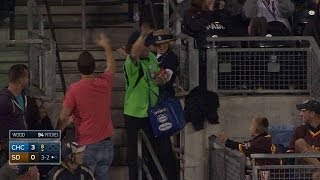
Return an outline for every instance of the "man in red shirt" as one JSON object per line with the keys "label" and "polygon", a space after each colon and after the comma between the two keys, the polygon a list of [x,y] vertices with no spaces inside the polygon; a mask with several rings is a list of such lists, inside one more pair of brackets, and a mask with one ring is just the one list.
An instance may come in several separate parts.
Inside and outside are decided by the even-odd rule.
{"label": "man in red shirt", "polygon": [[75,126],[76,142],[81,145],[86,145],[86,149],[84,153],[84,157],[83,164],[89,167],[97,180],[108,180],[108,171],[113,159],[113,145],[110,139],[113,132],[113,127],[111,117],[111,97],[113,82],[113,78],[116,67],[115,61],[112,54],[112,49],[108,40],[104,34],[101,34],[99,39],[97,41],[98,44],[103,47],[105,51],[107,68],[105,69],[104,73],[97,77],[94,77],[95,61],[92,55],[86,51],[80,54],[80,56],[77,62],[78,69],[81,74],[81,80],[75,83],[71,84],[64,98],[63,106],[57,126],[57,128],[63,131],[68,123],[69,116],[72,115],[73,121]]}

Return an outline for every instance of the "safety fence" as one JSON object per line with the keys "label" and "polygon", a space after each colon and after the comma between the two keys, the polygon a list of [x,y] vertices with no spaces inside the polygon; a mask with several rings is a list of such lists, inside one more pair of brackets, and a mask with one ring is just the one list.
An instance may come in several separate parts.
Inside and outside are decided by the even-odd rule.
{"label": "safety fence", "polygon": [[246,159],[244,155],[238,151],[235,151],[225,147],[217,141],[215,136],[214,135],[209,137],[209,180],[241,180],[245,179],[245,169]]}
{"label": "safety fence", "polygon": [[[319,166],[311,165],[306,164],[302,159],[309,158],[320,158],[320,154],[316,153],[310,154],[303,153],[301,154],[252,154],[251,157],[253,162],[252,171],[252,180],[320,180],[320,175]],[[255,162],[260,159],[264,160],[269,159],[276,159],[282,162],[278,165],[255,165]],[[286,162],[293,159],[296,164],[287,164]],[[300,164],[296,162],[304,162]]]}
{"label": "safety fence", "polygon": [[[304,160],[307,158],[320,158],[320,153],[303,153],[299,154],[295,153],[281,154],[252,154],[251,159],[247,158],[244,154],[238,151],[227,148],[223,145],[219,143],[214,135],[209,137],[209,179],[212,180],[320,180],[320,175],[319,166],[311,165],[307,164]],[[274,163],[268,163],[268,165],[262,165],[255,162],[268,162],[266,161]]]}
{"label": "safety fence", "polygon": [[194,39],[190,37],[185,38],[180,48],[180,54],[184,55],[180,66],[184,67],[182,75],[188,74],[188,78],[180,78],[186,89],[190,89],[198,85],[199,81],[199,62],[202,58],[206,58],[207,68],[207,86],[209,90],[212,90],[220,94],[229,95],[248,93],[257,94],[274,94],[278,93],[295,94],[309,94],[315,98],[320,98],[320,77],[318,73],[320,70],[320,50],[313,37],[225,37],[207,38],[211,45],[206,49],[196,48],[196,44]]}

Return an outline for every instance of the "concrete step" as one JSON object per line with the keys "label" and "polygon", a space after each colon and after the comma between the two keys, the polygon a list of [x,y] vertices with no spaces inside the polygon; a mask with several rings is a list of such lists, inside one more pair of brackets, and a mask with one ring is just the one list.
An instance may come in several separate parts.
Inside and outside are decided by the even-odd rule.
{"label": "concrete step", "polygon": [[[116,167],[121,166],[126,166],[128,165],[127,160],[127,147],[123,147],[117,146],[119,147],[114,147],[114,156],[112,166]],[[119,178],[115,178],[116,180]]]}
{"label": "concrete step", "polygon": [[[128,2],[125,0],[86,0],[86,4],[89,5],[110,5],[126,3]],[[60,6],[81,5],[81,1],[79,0],[48,0],[49,5],[52,6]],[[27,2],[26,0],[16,0],[16,6],[24,6],[28,3]],[[44,1],[42,0],[36,0],[34,1],[38,4],[36,5],[44,5]],[[135,3],[138,1],[134,1]]]}
{"label": "concrete step", "polygon": [[7,49],[3,49],[3,52],[0,47],[0,65],[1,63],[0,69],[0,73],[4,68],[4,64],[19,63],[27,63],[28,57],[26,52],[24,51],[26,50],[19,51],[15,50],[11,51]]}
{"label": "concrete step", "polygon": [[[112,14],[127,13],[128,11],[128,4],[126,3],[114,3],[116,4],[88,5],[86,6],[85,11],[86,15],[99,14]],[[57,5],[53,5],[55,6],[50,6],[51,13],[53,16],[58,15],[80,15],[82,12],[82,7],[78,5],[63,5],[65,6]],[[25,6],[16,6],[15,9],[15,14],[18,15],[26,15],[27,13],[27,7]],[[45,6],[43,5],[39,5],[40,12],[44,15],[47,15],[47,10]]]}
{"label": "concrete step", "polygon": [[[125,13],[120,13],[118,14],[90,14],[86,16],[86,23],[87,27],[108,27],[112,26],[119,25],[119,27],[127,28],[131,24],[124,24],[128,22],[128,15]],[[82,23],[81,15],[65,14],[67,15],[57,15],[53,16],[53,21],[55,29],[60,28],[77,28],[81,27]],[[18,15],[17,17],[16,15],[16,22],[15,27],[18,29],[26,29],[27,25],[26,16],[22,15]],[[44,15],[44,22],[45,28],[49,28],[49,22],[48,18]],[[38,27],[38,22],[34,22],[34,27]]]}
{"label": "concrete step", "polygon": [[[127,40],[130,35],[136,29],[132,28],[130,29],[124,28],[88,28],[86,31],[86,42],[89,47],[92,46],[95,48],[100,47],[95,44],[95,40],[99,35],[102,32],[106,33],[110,39],[113,47],[115,48],[120,47],[126,44]],[[82,40],[82,31],[79,27],[74,29],[55,29],[57,40],[58,45],[59,43],[59,47],[63,45],[67,48],[72,49],[78,50],[81,48]],[[27,39],[28,35],[26,30],[16,30],[16,39]],[[5,29],[0,29],[0,34],[4,35],[0,37],[5,37],[9,38],[9,32]],[[45,29],[45,36],[50,37],[51,37],[51,33],[49,29]]]}
{"label": "concrete step", "polygon": [[[122,109],[124,106],[124,101],[125,93],[124,89],[113,89],[112,94],[112,98],[111,107],[114,109]],[[63,99],[64,96],[62,90],[58,91],[57,90],[55,98],[53,98],[51,102],[54,103],[61,103]]]}
{"label": "concrete step", "polygon": [[115,167],[111,167],[110,172],[110,179],[113,180],[128,180],[129,175],[128,168],[129,167],[122,166],[119,166]]}
{"label": "concrete step", "polygon": [[[62,62],[62,66],[63,68],[64,74],[79,74],[79,72],[77,68],[76,60],[72,60],[68,61],[63,60]],[[102,59],[101,60],[97,60],[95,61],[96,65],[96,68],[95,73],[103,73],[106,67],[106,61]],[[117,73],[121,73],[123,72],[123,68],[124,62],[123,60],[118,60],[116,66],[117,66],[116,71]],[[57,73],[59,73],[58,68],[57,69]]]}
{"label": "concrete step", "polygon": [[[62,102],[55,102],[51,101],[49,102],[45,102],[45,106],[54,126],[56,125],[62,106]],[[118,107],[120,108],[112,108],[112,112],[111,113],[113,124],[115,128],[123,128],[127,127],[125,125],[123,113],[123,107]],[[127,142],[126,139],[125,142]]]}
{"label": "concrete step", "polygon": [[[114,78],[114,82],[113,87],[119,89],[124,89],[125,87],[125,79],[123,73],[115,73]],[[67,74],[65,73],[64,75],[66,83],[66,86],[69,87],[70,85],[71,84],[80,80],[81,79],[81,75],[79,73],[75,74]],[[62,87],[61,88],[60,77],[58,73],[56,76],[56,87],[57,89],[61,89]]]}
{"label": "concrete step", "polygon": [[[60,48],[60,52],[59,53],[62,63],[65,63],[66,67],[71,67],[67,65],[68,62],[75,62],[76,59],[78,59],[79,55],[83,52],[80,46],[78,45],[73,46],[73,48],[69,48],[72,47],[67,45],[63,45],[58,48]],[[92,54],[96,61],[105,61],[105,55],[103,49],[97,45],[88,45],[87,51]],[[114,50],[113,53],[114,58],[117,60],[117,63],[120,62],[126,58],[127,57],[118,52]],[[117,48],[114,45],[113,41],[112,43],[113,48]],[[78,49],[74,48],[77,47]]]}
{"label": "concrete step", "polygon": [[[126,147],[128,143],[127,139],[126,130],[125,128],[115,128],[114,132],[111,139],[112,139],[113,142],[115,146],[124,147]],[[114,119],[111,120],[115,121]]]}

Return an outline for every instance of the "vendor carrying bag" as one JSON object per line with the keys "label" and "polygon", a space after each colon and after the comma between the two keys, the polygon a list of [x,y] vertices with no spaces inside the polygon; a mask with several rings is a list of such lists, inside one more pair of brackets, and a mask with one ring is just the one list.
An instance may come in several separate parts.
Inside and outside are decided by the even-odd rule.
{"label": "vendor carrying bag", "polygon": [[179,99],[175,98],[158,99],[158,101],[155,106],[151,107],[151,93],[153,93],[150,87],[149,75],[147,75],[148,79],[147,79],[149,86],[149,100],[148,117],[154,136],[157,137],[169,136],[173,135],[183,129],[185,125],[184,111],[180,102]]}

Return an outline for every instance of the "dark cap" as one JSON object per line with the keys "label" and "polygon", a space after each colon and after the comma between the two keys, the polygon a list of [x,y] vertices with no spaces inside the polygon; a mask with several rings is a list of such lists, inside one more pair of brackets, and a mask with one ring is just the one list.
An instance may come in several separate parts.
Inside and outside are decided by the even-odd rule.
{"label": "dark cap", "polygon": [[313,99],[309,100],[301,104],[297,104],[296,107],[297,109],[301,111],[302,110],[308,110],[313,111],[317,114],[320,114],[320,102],[316,100],[311,100]]}
{"label": "dark cap", "polygon": [[70,154],[74,154],[82,152],[86,149],[86,145],[80,145],[75,142],[67,142],[66,144],[62,145],[61,155],[61,159],[64,160],[68,158]]}
{"label": "dark cap", "polygon": [[[140,32],[138,31],[136,31],[132,33],[128,39],[128,43],[126,44],[130,45],[133,45],[138,38],[139,38],[140,34]],[[145,40],[145,46],[148,46],[154,44],[154,40],[155,42],[153,35],[152,37],[152,33],[150,34],[149,34]]]}

